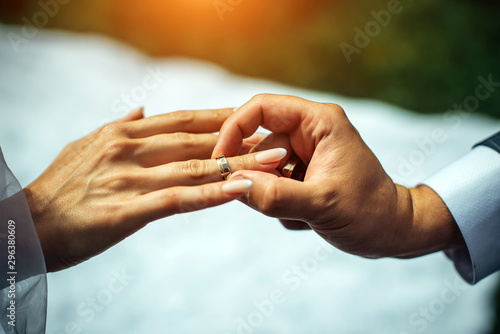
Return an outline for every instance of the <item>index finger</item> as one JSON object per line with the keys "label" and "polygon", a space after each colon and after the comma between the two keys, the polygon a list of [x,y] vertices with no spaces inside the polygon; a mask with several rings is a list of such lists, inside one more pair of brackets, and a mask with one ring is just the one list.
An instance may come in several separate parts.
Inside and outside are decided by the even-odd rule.
{"label": "index finger", "polygon": [[[218,140],[213,152],[212,157],[216,157],[221,155],[232,156],[237,155],[241,147],[243,139],[249,137],[261,126],[275,133],[287,133],[296,136],[289,138],[293,141],[303,140],[301,144],[305,144],[314,140],[314,122],[312,117],[313,107],[317,107],[319,103],[292,96],[274,95],[267,94],[265,95],[257,95],[230,116],[221,128]],[[308,118],[310,122],[305,122]]]}

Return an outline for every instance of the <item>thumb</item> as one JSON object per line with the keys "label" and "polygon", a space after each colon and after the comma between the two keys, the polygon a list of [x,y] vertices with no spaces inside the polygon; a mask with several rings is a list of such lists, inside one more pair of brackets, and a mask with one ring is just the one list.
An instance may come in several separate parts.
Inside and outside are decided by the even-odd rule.
{"label": "thumb", "polygon": [[245,203],[256,210],[268,216],[275,218],[308,221],[313,217],[315,210],[312,199],[314,198],[314,187],[309,183],[286,178],[276,175],[279,173],[267,173],[265,172],[244,170],[234,173],[232,177],[241,177],[253,182],[253,186],[246,199]]}

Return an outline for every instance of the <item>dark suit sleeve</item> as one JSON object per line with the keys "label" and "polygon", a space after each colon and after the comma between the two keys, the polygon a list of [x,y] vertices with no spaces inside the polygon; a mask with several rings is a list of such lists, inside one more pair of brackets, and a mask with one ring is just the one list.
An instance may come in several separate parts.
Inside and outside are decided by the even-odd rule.
{"label": "dark suit sleeve", "polygon": [[476,145],[475,146],[475,147],[480,146],[485,146],[491,148],[499,153],[500,153],[500,131],[488,139]]}

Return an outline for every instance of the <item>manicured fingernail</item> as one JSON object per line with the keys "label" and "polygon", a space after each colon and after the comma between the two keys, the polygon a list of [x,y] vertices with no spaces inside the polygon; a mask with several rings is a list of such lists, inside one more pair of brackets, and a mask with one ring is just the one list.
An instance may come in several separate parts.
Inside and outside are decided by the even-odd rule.
{"label": "manicured fingernail", "polygon": [[222,186],[222,191],[227,194],[242,194],[246,192],[252,187],[253,183],[252,181],[245,179],[246,180],[241,180],[229,181]]}
{"label": "manicured fingernail", "polygon": [[256,155],[255,158],[258,163],[264,164],[268,164],[278,162],[284,158],[287,154],[287,150],[283,148],[275,148],[277,149],[273,149],[265,151],[264,151]]}

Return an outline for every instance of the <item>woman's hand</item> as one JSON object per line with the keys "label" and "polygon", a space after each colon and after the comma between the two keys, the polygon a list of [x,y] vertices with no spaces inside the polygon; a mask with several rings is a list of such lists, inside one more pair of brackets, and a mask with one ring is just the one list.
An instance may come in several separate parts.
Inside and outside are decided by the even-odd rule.
{"label": "woman's hand", "polygon": [[226,121],[221,129],[219,139],[212,156],[223,154],[233,156],[238,153],[244,138],[251,136],[260,125],[273,132],[272,136],[285,136],[293,150],[308,167],[304,182],[281,177],[277,172],[265,173],[257,171],[241,171],[234,174],[254,182],[246,200],[250,206],[270,216],[284,219],[285,225],[295,222],[294,228],[301,228],[301,222],[305,222],[331,244],[347,252],[367,257],[411,257],[453,247],[464,242],[456,224],[444,203],[430,188],[423,186],[410,189],[395,184],[385,172],[376,157],[363,141],[356,129],[352,125],[339,105],[317,103],[290,96],[259,95],[243,106]]}
{"label": "woman's hand", "polygon": [[[198,210],[228,202],[241,196],[252,186],[249,180],[223,182],[215,160],[209,158],[217,139],[212,133],[217,131],[233,110],[227,109],[216,111],[182,111],[144,119],[141,110],[131,114],[120,121],[107,125],[84,138],[68,145],[48,169],[24,190],[42,246],[48,271],[57,271],[77,264],[109,248],[154,220],[175,214]],[[227,159],[233,170],[247,169],[270,171],[278,166],[280,156],[274,152],[263,159],[255,154]],[[248,151],[260,138],[255,137],[245,143],[244,151]]]}

